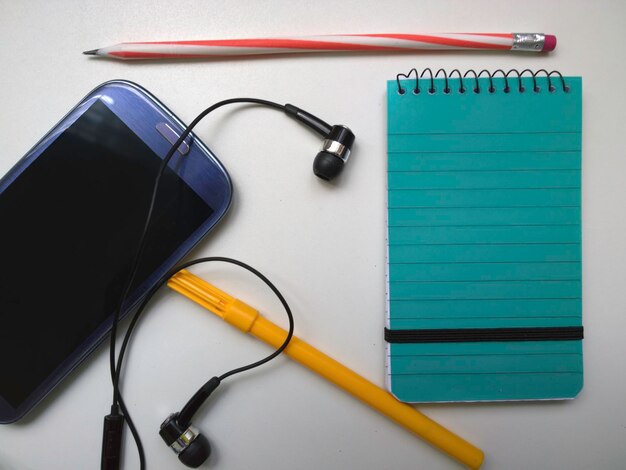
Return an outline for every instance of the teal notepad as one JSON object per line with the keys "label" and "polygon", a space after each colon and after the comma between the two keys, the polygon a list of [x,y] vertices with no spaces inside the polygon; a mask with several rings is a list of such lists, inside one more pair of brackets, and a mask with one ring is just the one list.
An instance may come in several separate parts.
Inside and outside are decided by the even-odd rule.
{"label": "teal notepad", "polygon": [[430,78],[428,71],[419,81],[414,78],[388,81],[388,256],[387,377],[389,390],[403,402],[428,402],[557,399],[573,398],[583,386],[581,272],[581,78],[552,75],[494,77]]}

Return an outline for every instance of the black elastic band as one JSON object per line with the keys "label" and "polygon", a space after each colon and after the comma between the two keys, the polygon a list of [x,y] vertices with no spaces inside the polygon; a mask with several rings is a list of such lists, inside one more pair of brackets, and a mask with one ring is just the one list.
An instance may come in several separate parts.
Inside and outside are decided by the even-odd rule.
{"label": "black elastic band", "polygon": [[575,327],[544,327],[522,328],[475,328],[453,329],[426,329],[392,330],[385,328],[385,341],[392,343],[436,343],[459,342],[487,342],[532,341],[560,341],[583,340],[583,326]]}

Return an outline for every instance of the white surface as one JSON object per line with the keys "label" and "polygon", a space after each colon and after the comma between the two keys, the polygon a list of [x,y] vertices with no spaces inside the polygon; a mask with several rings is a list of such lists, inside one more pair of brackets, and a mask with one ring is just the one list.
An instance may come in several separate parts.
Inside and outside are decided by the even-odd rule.
{"label": "white surface", "polygon": [[[624,282],[626,278],[625,146],[626,70],[624,63],[626,3],[618,2],[500,2],[428,1],[360,2],[148,1],[0,1],[0,118],[2,142],[0,173],[4,174],[58,119],[96,85],[111,78],[128,78],[148,88],[187,123],[203,108],[222,98],[252,96],[296,104],[332,123],[347,123],[358,137],[353,156],[341,180],[330,186],[315,179],[309,168],[321,142],[315,135],[272,110],[231,108],[217,113],[199,126],[198,134],[219,156],[235,181],[236,195],[230,215],[193,254],[234,256],[257,267],[281,287],[296,313],[297,334],[381,386],[384,382],[384,308],[386,125],[385,81],[412,67],[555,69],[584,78],[583,191],[583,236],[585,389],[571,402],[423,406],[419,409],[486,451],[485,469],[622,469],[626,463],[626,411]],[[347,469],[421,468],[430,470],[459,468],[453,461],[304,368],[283,358],[264,368],[226,382],[194,421],[210,438],[215,453],[205,468]],[[158,426],[168,413],[179,408],[205,379],[268,353],[269,348],[248,338],[173,293],[163,292],[142,324],[131,350],[123,391],[142,436],[150,469],[183,468],[157,436]],[[558,35],[557,52],[544,56],[507,53],[343,54],[189,62],[124,63],[86,58],[81,51],[122,41],[254,37],[307,34],[436,31],[542,31]],[[103,347],[21,423],[0,427],[0,469],[92,469],[99,466],[102,419],[111,403],[107,351]],[[278,303],[244,272],[207,266],[196,271],[285,324]],[[138,468],[136,451],[127,432],[124,469]]]}

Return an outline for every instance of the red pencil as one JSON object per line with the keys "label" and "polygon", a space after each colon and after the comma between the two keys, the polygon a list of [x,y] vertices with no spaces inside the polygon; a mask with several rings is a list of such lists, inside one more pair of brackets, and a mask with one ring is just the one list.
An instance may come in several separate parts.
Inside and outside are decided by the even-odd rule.
{"label": "red pencil", "polygon": [[546,52],[554,50],[556,43],[556,36],[539,33],[445,33],[424,35],[410,34],[364,34],[252,39],[201,40],[153,42],[130,42],[83,52],[84,54],[125,60],[136,59],[214,58],[219,57],[288,53],[316,52],[361,51],[392,52],[419,50],[486,50]]}

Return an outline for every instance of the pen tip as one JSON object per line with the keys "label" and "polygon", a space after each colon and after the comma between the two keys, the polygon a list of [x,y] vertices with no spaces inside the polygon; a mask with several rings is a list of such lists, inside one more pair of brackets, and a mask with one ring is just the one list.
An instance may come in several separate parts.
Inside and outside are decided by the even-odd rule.
{"label": "pen tip", "polygon": [[98,51],[98,49],[96,49],[92,50],[84,51],[83,54],[88,55],[97,55]]}

